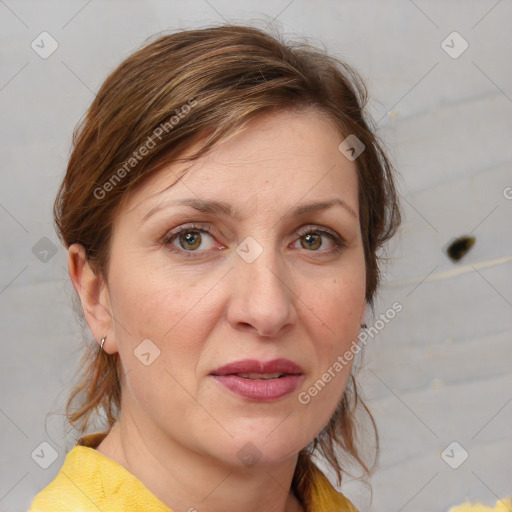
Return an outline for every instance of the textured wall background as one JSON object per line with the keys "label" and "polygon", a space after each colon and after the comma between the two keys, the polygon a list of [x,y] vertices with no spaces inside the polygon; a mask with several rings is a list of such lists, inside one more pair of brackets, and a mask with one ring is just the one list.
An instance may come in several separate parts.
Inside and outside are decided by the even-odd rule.
{"label": "textured wall background", "polygon": [[[369,342],[359,380],[380,428],[382,452],[378,471],[372,481],[373,503],[366,487],[348,479],[342,490],[364,511],[445,511],[468,498],[490,504],[512,494],[512,378],[511,373],[512,291],[510,218],[512,213],[512,68],[510,62],[512,4],[510,0],[453,1],[399,0],[388,1],[290,0],[264,2],[215,0],[129,2],[0,0],[0,24],[2,37],[0,83],[2,185],[0,191],[1,247],[0,292],[2,341],[0,426],[1,432],[0,511],[25,511],[33,496],[55,476],[73,439],[63,437],[62,417],[48,411],[61,411],[79,357],[80,331],[72,314],[65,253],[52,228],[51,205],[66,166],[72,131],[108,72],[149,36],[159,31],[217,23],[256,20],[259,26],[276,19],[288,36],[304,36],[354,65],[367,80],[372,97],[371,110],[401,174],[400,185],[406,217],[398,240],[390,248],[391,261],[370,325],[397,300],[404,309]],[[449,260],[443,251],[453,237],[470,234],[476,237],[475,247],[457,264]],[[30,455],[43,442],[49,443],[59,457],[45,470]]]}

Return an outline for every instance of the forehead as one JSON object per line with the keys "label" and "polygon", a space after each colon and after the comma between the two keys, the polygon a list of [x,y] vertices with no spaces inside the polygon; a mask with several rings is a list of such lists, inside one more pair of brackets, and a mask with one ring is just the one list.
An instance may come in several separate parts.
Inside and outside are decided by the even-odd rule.
{"label": "forehead", "polygon": [[[145,214],[161,202],[170,199],[187,198],[199,200],[216,200],[237,205],[248,214],[257,207],[274,209],[317,199],[339,197],[356,212],[358,208],[357,173],[355,163],[348,160],[338,149],[340,142],[345,138],[330,119],[315,111],[294,112],[282,111],[263,115],[248,123],[245,129],[196,161],[171,163],[153,174],[134,191],[125,206],[125,212],[136,209]],[[189,149],[183,156],[195,153],[203,145],[201,141]]]}

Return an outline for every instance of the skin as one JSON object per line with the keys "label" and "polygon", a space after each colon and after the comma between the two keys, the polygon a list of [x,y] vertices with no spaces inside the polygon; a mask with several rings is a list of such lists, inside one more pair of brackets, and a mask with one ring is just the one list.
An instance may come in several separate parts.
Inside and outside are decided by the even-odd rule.
{"label": "skin", "polygon": [[[350,363],[305,406],[297,396],[312,386],[356,338],[365,315],[365,264],[360,228],[356,166],[342,155],[337,147],[344,138],[324,116],[312,111],[269,113],[250,122],[247,128],[193,164],[174,163],[162,169],[141,184],[128,199],[114,225],[107,279],[93,273],[79,244],[69,247],[69,270],[91,330],[97,341],[107,334],[104,350],[119,354],[123,369],[121,417],[97,450],[125,467],[173,511],[245,511],[290,512],[304,509],[289,490],[299,452],[325,427],[341,398],[351,370]],[[216,367],[245,358],[266,361],[283,356],[302,366],[305,376],[298,390],[272,403],[250,402],[224,388],[209,375]],[[241,214],[241,220],[226,215],[201,212],[189,206],[163,206],[166,201],[185,198],[225,201]],[[301,204],[338,198],[346,204],[291,217],[290,212]],[[241,258],[235,248],[250,235],[264,250],[251,264]],[[161,352],[147,367],[134,354],[135,348],[148,338]],[[193,230],[188,239],[176,236],[165,244],[166,233],[190,223],[211,227],[211,234]],[[257,448],[258,462],[247,468],[236,455],[249,442]],[[336,242],[316,232],[326,227],[343,238],[346,246],[335,252]],[[163,207],[143,222],[144,216],[158,205]],[[176,173],[190,167],[179,182]],[[314,236],[297,232],[304,228]]]}

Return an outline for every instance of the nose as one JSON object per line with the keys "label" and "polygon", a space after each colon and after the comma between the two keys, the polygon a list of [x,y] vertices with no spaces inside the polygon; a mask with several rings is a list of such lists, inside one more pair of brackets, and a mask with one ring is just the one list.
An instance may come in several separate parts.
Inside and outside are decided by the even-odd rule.
{"label": "nose", "polygon": [[258,258],[250,264],[237,255],[233,270],[230,274],[231,284],[231,296],[228,307],[227,317],[230,324],[234,329],[271,338],[277,338],[290,329],[297,319],[296,303],[297,297],[293,291],[290,277],[283,263],[270,248],[265,248]]}

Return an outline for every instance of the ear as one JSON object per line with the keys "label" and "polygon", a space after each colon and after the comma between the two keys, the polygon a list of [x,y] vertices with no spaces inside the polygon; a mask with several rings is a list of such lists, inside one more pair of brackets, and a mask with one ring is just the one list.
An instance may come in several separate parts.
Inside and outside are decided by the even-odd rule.
{"label": "ear", "polygon": [[107,336],[108,340],[104,346],[104,350],[109,353],[117,352],[116,342],[114,333],[110,302],[107,285],[101,276],[96,274],[92,269],[87,259],[84,247],[78,244],[72,244],[68,250],[68,267],[71,280],[76,291],[80,298],[86,321],[95,339],[99,343],[102,338]]}

